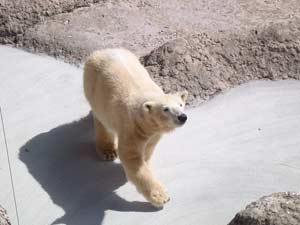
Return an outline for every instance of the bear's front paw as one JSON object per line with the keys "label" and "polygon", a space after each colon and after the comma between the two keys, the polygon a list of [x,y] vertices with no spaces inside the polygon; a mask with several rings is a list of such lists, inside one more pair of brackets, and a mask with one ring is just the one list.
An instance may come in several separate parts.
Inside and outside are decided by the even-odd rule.
{"label": "bear's front paw", "polygon": [[117,154],[116,151],[103,151],[103,160],[108,161],[112,161],[116,159],[117,158]]}
{"label": "bear's front paw", "polygon": [[97,152],[100,159],[106,161],[114,161],[117,157],[117,152],[114,150],[98,150],[97,148]]}
{"label": "bear's front paw", "polygon": [[146,199],[154,206],[159,208],[164,207],[162,206],[170,200],[169,194],[168,196],[167,192],[164,189],[160,184],[155,184],[145,195]]}

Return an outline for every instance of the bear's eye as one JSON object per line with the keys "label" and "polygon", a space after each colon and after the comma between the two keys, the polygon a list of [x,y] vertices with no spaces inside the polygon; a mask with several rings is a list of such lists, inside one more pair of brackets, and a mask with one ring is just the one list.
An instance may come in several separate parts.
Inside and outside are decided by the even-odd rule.
{"label": "bear's eye", "polygon": [[180,104],[180,107],[184,106],[182,105],[184,104]]}
{"label": "bear's eye", "polygon": [[169,107],[164,107],[163,111],[166,112],[168,112],[170,110]]}

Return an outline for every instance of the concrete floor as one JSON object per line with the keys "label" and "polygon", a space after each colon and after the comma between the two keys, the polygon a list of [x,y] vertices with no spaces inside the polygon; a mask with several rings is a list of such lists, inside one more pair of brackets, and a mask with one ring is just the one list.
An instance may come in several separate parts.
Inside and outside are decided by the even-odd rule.
{"label": "concrete floor", "polygon": [[[248,203],[264,195],[279,191],[299,191],[300,159],[300,81],[254,82],[238,87],[218,96],[199,107],[187,111],[189,119],[185,126],[166,136],[159,145],[153,159],[153,164],[157,175],[167,188],[171,196],[171,201],[161,210],[154,209],[137,193],[132,185],[126,182],[122,168],[118,163],[109,163],[99,162],[93,149],[93,131],[88,106],[82,94],[82,70],[44,56],[33,55],[16,49],[0,46],[0,104],[3,110],[8,144],[13,171],[20,221],[21,225],[46,225],[51,224],[84,225],[124,225],[129,224],[150,225],[164,225],[168,224],[187,225],[199,224],[212,225],[226,224]],[[7,208],[12,222],[16,225],[16,220],[2,130],[0,130],[0,204]]]}

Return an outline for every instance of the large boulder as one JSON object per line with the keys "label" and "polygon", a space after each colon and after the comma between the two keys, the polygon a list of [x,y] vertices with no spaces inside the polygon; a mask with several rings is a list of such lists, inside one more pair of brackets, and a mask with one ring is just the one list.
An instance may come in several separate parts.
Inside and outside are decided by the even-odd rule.
{"label": "large boulder", "polygon": [[268,196],[263,197],[247,206],[247,207],[236,215],[229,225],[300,225],[300,193],[282,192],[284,193],[278,193],[272,194]]}
{"label": "large boulder", "polygon": [[224,33],[220,32],[209,35],[204,33],[190,36],[166,43],[141,59],[142,62],[155,80],[166,92],[170,92],[179,90],[186,89],[190,92],[189,104],[193,105],[206,100],[218,93],[229,88],[246,82],[251,80],[264,79],[274,80],[291,78],[292,79],[300,79],[300,30],[298,29],[300,25],[300,19],[292,21],[285,20],[287,22],[277,24],[271,23],[243,33]]}
{"label": "large boulder", "polygon": [[0,205],[0,225],[11,225],[11,224],[8,217],[6,210]]}

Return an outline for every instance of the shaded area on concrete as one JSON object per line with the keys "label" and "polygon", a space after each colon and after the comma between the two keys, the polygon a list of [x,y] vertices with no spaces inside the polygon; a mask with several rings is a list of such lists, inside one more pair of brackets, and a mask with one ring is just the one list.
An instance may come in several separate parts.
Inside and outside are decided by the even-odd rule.
{"label": "shaded area on concrete", "polygon": [[117,163],[102,162],[98,160],[95,150],[95,146],[90,142],[84,142],[83,137],[93,129],[91,116],[88,116],[78,121],[55,128],[46,133],[40,134],[30,140],[21,148],[19,157],[22,162],[26,164],[29,172],[40,184],[50,197],[54,204],[62,208],[66,212],[64,216],[55,220],[51,224],[79,225],[83,224],[101,224],[106,210],[112,210],[126,212],[132,211],[137,212],[149,212],[157,211],[150,203],[144,202],[130,202],[125,200],[118,196],[115,192],[118,188],[126,183],[126,178],[121,165]]}

